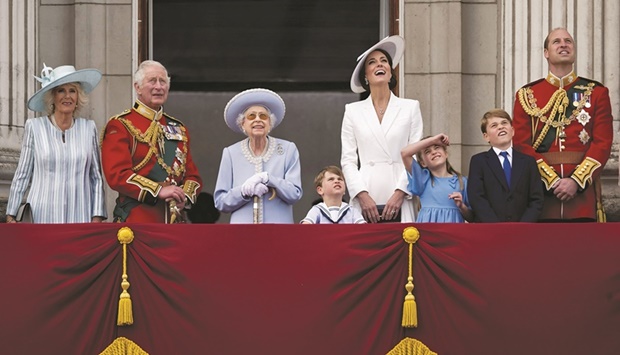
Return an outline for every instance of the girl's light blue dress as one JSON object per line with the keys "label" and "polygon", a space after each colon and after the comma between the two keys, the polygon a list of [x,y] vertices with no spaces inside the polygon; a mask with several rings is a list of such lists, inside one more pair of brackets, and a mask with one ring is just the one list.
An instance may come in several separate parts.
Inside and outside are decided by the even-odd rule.
{"label": "girl's light blue dress", "polygon": [[453,192],[461,192],[463,197],[463,201],[469,208],[469,202],[467,196],[467,179],[463,176],[463,190],[460,189],[458,178],[456,174],[451,177],[434,177],[431,181],[431,174],[429,170],[421,167],[415,159],[412,164],[412,169],[413,175],[408,173],[408,189],[413,194],[419,196],[421,205],[421,209],[418,214],[417,222],[423,223],[427,222],[450,223],[464,223],[463,216],[453,200],[448,197]]}

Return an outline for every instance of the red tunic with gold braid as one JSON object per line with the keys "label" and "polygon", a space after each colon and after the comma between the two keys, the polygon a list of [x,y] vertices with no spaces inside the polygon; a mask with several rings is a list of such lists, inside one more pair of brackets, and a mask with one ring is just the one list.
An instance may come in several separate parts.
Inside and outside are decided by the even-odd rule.
{"label": "red tunic with gold braid", "polygon": [[189,150],[189,134],[181,122],[166,114],[161,110],[156,112],[137,100],[133,108],[111,118],[104,129],[102,143],[102,166],[107,181],[111,188],[119,193],[114,212],[114,221],[166,223],[170,221],[170,212],[166,202],[157,198],[162,187],[171,184],[176,184],[184,190],[189,203],[194,203],[201,188],[202,182]]}
{"label": "red tunic with gold braid", "polygon": [[[537,161],[542,180],[547,191],[545,198],[541,219],[592,219],[605,220],[600,197],[600,188],[598,179],[610,155],[613,137],[613,120],[608,89],[598,82],[580,77],[573,72],[560,79],[551,73],[547,77],[526,85],[517,92],[514,106],[513,123],[515,130],[513,141],[515,148],[534,157]],[[571,177],[578,185],[576,197],[564,203],[553,195],[552,187],[559,179],[565,177]]]}

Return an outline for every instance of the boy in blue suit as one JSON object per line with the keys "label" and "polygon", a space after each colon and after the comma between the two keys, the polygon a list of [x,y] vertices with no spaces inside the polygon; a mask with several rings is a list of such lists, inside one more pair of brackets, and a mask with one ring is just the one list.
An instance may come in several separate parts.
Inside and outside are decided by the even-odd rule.
{"label": "boy in blue suit", "polygon": [[530,156],[519,152],[513,149],[512,142],[514,131],[510,115],[502,109],[495,109],[485,113],[481,121],[481,129],[484,139],[491,145],[491,149],[486,152],[478,153],[471,158],[470,164],[467,190],[470,203],[474,213],[474,222],[536,222],[542,210],[543,200],[543,192],[536,160]]}

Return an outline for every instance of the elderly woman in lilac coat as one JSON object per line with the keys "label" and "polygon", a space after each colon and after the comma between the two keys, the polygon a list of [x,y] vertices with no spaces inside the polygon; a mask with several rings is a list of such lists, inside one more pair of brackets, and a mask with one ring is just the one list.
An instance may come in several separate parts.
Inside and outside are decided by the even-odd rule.
{"label": "elderly woman in lilac coat", "polygon": [[300,200],[302,196],[300,159],[295,143],[269,136],[270,131],[280,124],[285,114],[285,104],[279,95],[272,91],[258,88],[247,90],[238,94],[229,101],[224,111],[225,123],[235,132],[248,136],[223,150],[214,196],[216,208],[224,213],[231,213],[230,223],[293,223],[293,204]]}

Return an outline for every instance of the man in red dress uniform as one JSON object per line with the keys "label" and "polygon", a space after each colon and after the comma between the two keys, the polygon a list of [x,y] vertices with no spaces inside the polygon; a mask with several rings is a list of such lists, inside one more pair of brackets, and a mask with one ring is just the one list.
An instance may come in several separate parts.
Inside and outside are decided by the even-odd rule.
{"label": "man in red dress uniform", "polygon": [[102,143],[102,154],[103,170],[107,181],[111,188],[119,193],[114,211],[114,220],[118,222],[141,222],[174,223],[183,221],[183,210],[191,207],[200,191],[202,182],[189,150],[189,134],[181,122],[163,112],[163,105],[167,99],[170,84],[167,71],[164,66],[157,62],[148,60],[141,63],[135,75],[134,86],[138,98],[132,109],[111,118],[105,128]]}
{"label": "man in red dress uniform", "polygon": [[612,115],[608,88],[598,82],[578,76],[574,73],[573,66],[575,59],[575,45],[572,37],[565,28],[556,28],[549,33],[544,43],[544,55],[548,62],[549,70],[547,77],[530,83],[518,90],[514,106],[514,122],[515,133],[513,141],[515,148],[536,158],[546,192],[541,221],[605,221],[605,214],[602,206],[599,177],[610,155],[613,137]]}

